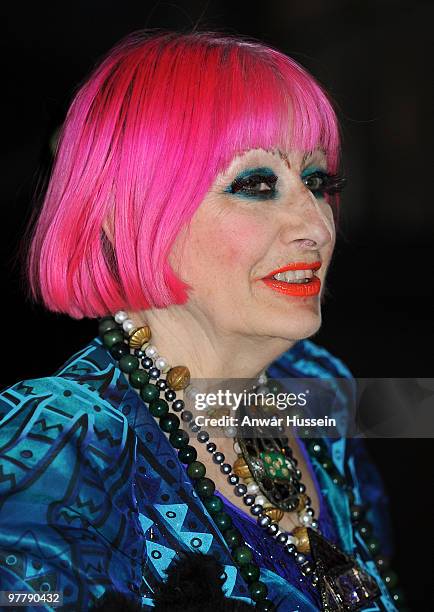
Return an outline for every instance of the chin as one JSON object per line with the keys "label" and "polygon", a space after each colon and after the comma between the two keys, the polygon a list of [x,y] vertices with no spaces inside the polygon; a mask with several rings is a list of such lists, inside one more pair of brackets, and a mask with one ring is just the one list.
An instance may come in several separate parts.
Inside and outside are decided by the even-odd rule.
{"label": "chin", "polygon": [[296,320],[292,319],[289,319],[287,315],[284,319],[275,317],[273,321],[273,330],[277,336],[283,337],[291,341],[297,341],[309,338],[318,332],[322,324],[321,312],[311,312],[309,313],[297,314]]}

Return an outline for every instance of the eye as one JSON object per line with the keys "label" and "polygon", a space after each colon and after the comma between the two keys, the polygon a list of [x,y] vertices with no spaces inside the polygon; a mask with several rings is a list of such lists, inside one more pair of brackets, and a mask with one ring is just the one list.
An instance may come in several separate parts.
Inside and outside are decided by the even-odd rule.
{"label": "eye", "polygon": [[318,170],[302,177],[303,183],[315,194],[320,195],[325,193],[332,194],[342,191],[346,184],[346,178],[340,174],[331,174]]}
{"label": "eye", "polygon": [[234,180],[227,191],[234,194],[239,194],[251,197],[272,197],[277,193],[275,188],[277,180],[277,176],[272,173],[253,173],[246,176],[239,176]]}

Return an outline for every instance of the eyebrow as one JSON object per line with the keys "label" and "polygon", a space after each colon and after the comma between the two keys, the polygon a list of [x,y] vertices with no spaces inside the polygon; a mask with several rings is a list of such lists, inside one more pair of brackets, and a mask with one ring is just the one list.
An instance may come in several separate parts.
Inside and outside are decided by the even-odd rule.
{"label": "eyebrow", "polygon": [[[301,161],[301,165],[303,166],[308,158],[314,154],[316,150],[315,148],[315,150],[311,150],[304,153]],[[290,168],[290,164],[288,160],[287,154],[279,150],[278,151],[280,158],[286,162]],[[320,151],[325,154],[325,152],[321,149],[317,149]]]}

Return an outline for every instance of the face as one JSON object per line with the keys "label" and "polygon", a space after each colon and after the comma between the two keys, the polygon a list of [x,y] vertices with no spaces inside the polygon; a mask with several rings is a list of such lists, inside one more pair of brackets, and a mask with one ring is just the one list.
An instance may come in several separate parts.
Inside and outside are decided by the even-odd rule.
{"label": "face", "polygon": [[186,307],[197,317],[201,317],[220,334],[233,334],[281,338],[294,341],[311,336],[319,329],[321,322],[321,301],[327,269],[330,262],[335,242],[335,230],[332,209],[325,197],[324,189],[328,180],[325,154],[317,149],[309,155],[295,152],[284,154],[255,149],[235,158],[225,172],[219,175],[193,217],[189,228],[180,233],[170,254],[169,261],[177,275],[192,287]]}

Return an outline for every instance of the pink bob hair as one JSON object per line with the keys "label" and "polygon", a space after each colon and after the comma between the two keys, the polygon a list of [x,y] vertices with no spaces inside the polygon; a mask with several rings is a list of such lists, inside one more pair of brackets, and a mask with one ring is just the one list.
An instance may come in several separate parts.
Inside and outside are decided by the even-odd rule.
{"label": "pink bob hair", "polygon": [[[176,277],[167,260],[171,247],[180,231],[190,220],[219,173],[225,170],[235,156],[250,149],[310,151],[318,147],[325,151],[329,172],[335,172],[339,163],[339,125],[329,96],[312,76],[295,61],[279,51],[252,40],[209,32],[184,33],[161,31],[140,31],[129,36],[112,49],[75,95],[60,133],[54,164],[41,212],[32,232],[26,268],[31,298],[42,302],[51,311],[66,313],[75,318],[103,316],[121,309],[140,310],[186,303],[189,287]],[[112,218],[114,234],[109,240],[103,229],[103,223]]]}

